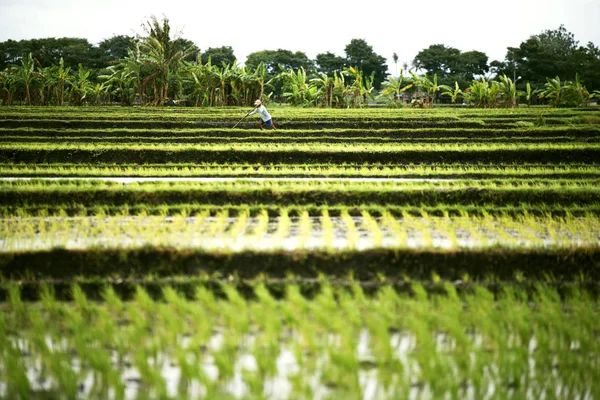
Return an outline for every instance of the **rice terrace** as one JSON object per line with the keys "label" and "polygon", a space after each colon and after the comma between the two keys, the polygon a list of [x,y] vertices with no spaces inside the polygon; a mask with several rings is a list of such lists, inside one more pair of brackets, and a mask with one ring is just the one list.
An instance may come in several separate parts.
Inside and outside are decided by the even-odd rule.
{"label": "rice terrace", "polygon": [[[588,91],[584,103],[560,105],[549,78],[539,105],[517,104],[516,81],[504,75],[497,81],[476,80],[462,94],[465,104],[436,104],[443,97],[436,79],[412,75],[384,104],[371,95],[369,78],[351,67],[332,79],[349,79],[341,97],[322,86],[307,103],[300,104],[284,78],[284,95],[276,101],[267,95],[269,84],[258,78],[234,96],[233,89],[193,91],[186,101],[153,104],[155,97],[172,89],[157,86],[135,87],[84,99],[73,89],[64,102],[58,89],[28,91],[0,101],[0,399],[600,399],[600,110]],[[248,115],[256,98],[262,99],[274,122],[257,128],[258,115]],[[498,89],[484,101],[473,94],[483,84]],[[280,72],[307,83],[302,69]],[[582,87],[578,78],[565,84],[563,102],[572,88]],[[298,84],[299,98],[307,99],[311,89]],[[222,71],[208,62],[203,71]],[[261,77],[263,65],[249,75]],[[381,91],[394,85],[390,78]]]}

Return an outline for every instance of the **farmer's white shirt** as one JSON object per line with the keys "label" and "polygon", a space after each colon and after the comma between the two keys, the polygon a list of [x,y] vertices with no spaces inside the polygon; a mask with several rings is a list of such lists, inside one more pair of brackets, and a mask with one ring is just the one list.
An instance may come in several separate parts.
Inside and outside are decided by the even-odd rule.
{"label": "farmer's white shirt", "polygon": [[266,122],[267,121],[271,119],[271,116],[264,106],[264,105],[261,104],[260,106],[249,113],[249,115],[252,115],[258,112],[262,120]]}

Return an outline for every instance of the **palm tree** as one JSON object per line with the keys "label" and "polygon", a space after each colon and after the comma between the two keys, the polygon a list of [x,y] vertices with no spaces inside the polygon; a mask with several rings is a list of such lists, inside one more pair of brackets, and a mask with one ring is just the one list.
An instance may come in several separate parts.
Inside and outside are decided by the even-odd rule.
{"label": "palm tree", "polygon": [[192,49],[182,50],[180,44],[176,37],[171,38],[171,30],[168,19],[164,18],[161,24],[154,15],[149,20],[144,27],[144,29],[148,36],[141,38],[140,46],[143,53],[142,62],[149,67],[151,71],[149,77],[146,78],[152,85],[154,93],[154,104],[159,105],[164,103],[168,98],[169,82],[173,74],[182,64],[184,59],[189,55]]}
{"label": "palm tree", "polygon": [[395,64],[395,69],[396,77],[398,74],[398,56],[394,51],[393,56],[393,60]]}

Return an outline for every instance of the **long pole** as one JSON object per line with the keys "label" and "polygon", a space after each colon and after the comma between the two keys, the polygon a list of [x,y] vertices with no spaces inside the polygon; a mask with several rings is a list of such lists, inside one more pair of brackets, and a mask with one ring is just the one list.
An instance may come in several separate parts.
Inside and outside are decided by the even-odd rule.
{"label": "long pole", "polygon": [[249,115],[249,113],[247,114],[234,125],[232,129],[236,128],[239,124],[240,123]]}

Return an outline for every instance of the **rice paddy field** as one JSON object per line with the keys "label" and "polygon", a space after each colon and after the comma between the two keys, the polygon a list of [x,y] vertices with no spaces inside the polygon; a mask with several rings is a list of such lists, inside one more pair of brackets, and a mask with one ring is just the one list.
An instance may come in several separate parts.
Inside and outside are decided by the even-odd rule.
{"label": "rice paddy field", "polygon": [[0,120],[0,399],[600,399],[600,109],[322,109],[270,108],[278,130],[260,130],[251,120],[231,129],[247,110],[239,108],[1,107]]}

